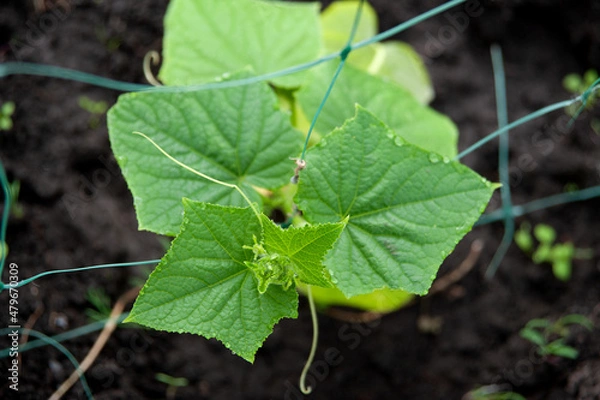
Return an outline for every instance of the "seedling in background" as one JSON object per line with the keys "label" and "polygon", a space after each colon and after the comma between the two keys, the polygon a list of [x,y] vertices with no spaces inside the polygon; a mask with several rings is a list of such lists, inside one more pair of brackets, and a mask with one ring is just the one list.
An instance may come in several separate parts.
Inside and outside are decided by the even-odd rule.
{"label": "seedling in background", "polygon": [[168,400],[175,398],[176,392],[179,387],[185,387],[189,385],[189,381],[185,378],[179,377],[175,377],[162,373],[155,374],[155,379],[160,382],[164,383],[168,385],[166,391],[165,398]]}
{"label": "seedling in background", "polygon": [[[584,93],[599,77],[598,71],[594,69],[589,69],[582,76],[575,73],[569,74],[564,77],[563,82],[563,87],[569,92],[573,94],[580,95]],[[591,108],[594,106],[594,101],[600,98],[600,93],[596,92],[589,97],[588,103],[586,107]]]}
{"label": "seedling in background", "polygon": [[0,108],[0,130],[8,131],[12,129],[13,125],[12,116],[15,110],[15,102],[9,101],[2,104]]}
{"label": "seedling in background", "polygon": [[511,391],[507,391],[505,385],[489,385],[480,387],[469,392],[463,396],[462,400],[527,400],[523,396],[517,393]]}
{"label": "seedling in background", "polygon": [[104,101],[95,101],[86,96],[80,96],[78,99],[78,103],[80,107],[90,113],[91,115],[89,122],[89,128],[94,129],[98,127],[100,123],[100,118],[108,111],[109,105]]}
{"label": "seedling in background", "polygon": [[561,318],[553,323],[546,319],[534,319],[528,322],[524,328],[519,332],[520,336],[538,346],[537,351],[539,355],[544,356],[554,355],[560,357],[572,359],[576,359],[579,353],[576,349],[566,344],[565,343],[570,333],[570,327],[573,325],[579,325],[591,331],[593,330],[594,326],[590,319],[580,314],[571,314]]}
{"label": "seedling in background", "polygon": [[593,251],[590,249],[579,249],[575,248],[572,242],[558,243],[554,243],[556,239],[556,232],[551,226],[544,224],[537,224],[533,230],[533,234],[539,243],[534,252],[535,243],[531,233],[531,225],[525,221],[515,233],[514,239],[519,248],[527,254],[531,256],[532,260],[537,264],[546,262],[551,264],[554,276],[561,281],[568,281],[572,273],[572,260],[577,259],[581,260],[585,259],[589,259],[593,257]]}
{"label": "seedling in background", "polygon": [[8,254],[9,250],[7,243],[3,241],[0,241],[0,258],[6,258]]}
{"label": "seedling in background", "polygon": [[20,191],[20,180],[13,180],[9,185],[9,190],[11,199],[10,202],[11,206],[10,211],[12,216],[18,219],[22,218],[24,214],[24,210],[22,205],[18,202]]}
{"label": "seedling in background", "polygon": [[86,315],[93,321],[101,321],[109,318],[111,313],[110,298],[102,288],[89,288],[86,294],[86,300],[92,304],[96,309],[88,308],[85,311]]}
{"label": "seedling in background", "polygon": [[[563,87],[569,92],[576,95],[582,95],[599,77],[598,71],[594,69],[589,69],[582,76],[575,73],[566,75],[563,80]],[[600,92],[597,91],[590,96],[585,108],[590,111],[595,105],[598,99],[600,99]],[[600,134],[600,119],[596,118],[592,118],[590,122],[591,128],[598,134]],[[567,113],[572,116],[576,116],[579,111],[579,105],[574,104],[567,108]]]}

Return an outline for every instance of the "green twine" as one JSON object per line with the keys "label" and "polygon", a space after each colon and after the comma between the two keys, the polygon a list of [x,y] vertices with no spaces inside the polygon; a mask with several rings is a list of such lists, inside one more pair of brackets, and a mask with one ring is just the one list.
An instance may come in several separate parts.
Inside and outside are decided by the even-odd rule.
{"label": "green twine", "polygon": [[556,110],[564,108],[576,102],[579,98],[572,100],[567,100],[544,107],[501,128],[493,132],[469,147],[465,150],[457,155],[454,159],[459,160],[490,141],[499,136],[503,133],[537,118]]}
{"label": "green twine", "polygon": [[154,260],[138,261],[134,262],[118,263],[103,264],[76,268],[55,270],[46,271],[29,278],[22,280],[16,285],[12,286],[6,285],[0,281],[0,293],[4,290],[8,290],[9,287],[16,288],[26,285],[36,280],[46,276],[57,274],[80,272],[85,271],[108,268],[121,267],[129,267],[141,265],[158,264],[160,261],[160,259],[152,259]]}
{"label": "green twine", "polygon": [[[81,327],[52,336],[51,339],[57,342],[62,342],[82,336],[97,331],[102,330],[110,318],[94,322]],[[19,346],[19,352],[23,353],[27,351],[46,346],[52,343],[42,338],[37,340],[27,342],[25,345]],[[125,312],[118,316],[115,321],[116,324],[120,324],[129,314],[129,312]],[[7,348],[0,351],[0,359],[9,356],[10,348]]]}
{"label": "green twine", "polygon": [[351,46],[353,50],[364,47],[377,42],[384,40],[426,20],[462,3],[466,2],[468,0],[452,0],[415,17],[405,22],[372,37],[359,42]]}
{"label": "green twine", "polygon": [[[36,337],[50,345],[51,345],[64,354],[71,362],[77,371],[84,390],[88,399],[94,399],[93,395],[88,385],[86,378],[81,370],[78,362],[71,352],[58,342],[54,339],[37,331],[31,329],[23,328],[19,328],[17,329],[20,333],[24,333]],[[0,335],[4,336],[16,329],[6,328],[0,330]]]}
{"label": "green twine", "polygon": [[362,13],[364,0],[361,0],[356,13],[348,40],[345,47],[339,52],[341,60],[335,72],[324,96],[312,119],[300,158],[300,160],[304,160],[309,142],[311,136],[319,116],[323,109],[336,81],[344,66],[348,56],[352,50],[352,42],[356,34]]}
{"label": "green twine", "polygon": [[4,169],[3,164],[0,159],[0,182],[4,196],[4,208],[2,214],[2,220],[0,224],[0,293],[2,290],[4,285],[1,281],[2,274],[6,258],[6,248],[5,244],[7,228],[11,205],[11,197],[10,188],[6,174]]}
{"label": "green twine", "polygon": [[[572,192],[562,193],[550,196],[529,202],[522,205],[514,205],[510,211],[513,218],[544,209],[573,202],[588,200],[593,198],[600,197],[600,185]],[[504,218],[504,210],[500,209],[482,216],[474,226],[479,226],[499,221]]]}
{"label": "green twine", "polygon": [[366,40],[352,44],[350,39],[348,46],[342,50],[325,56],[317,60],[290,67],[282,70],[253,77],[229,81],[223,81],[197,85],[183,86],[163,86],[157,87],[148,85],[123,82],[101,77],[94,75],[60,67],[20,62],[11,62],[0,64],[0,78],[17,74],[43,76],[70,80],[121,91],[144,91],[170,93],[217,89],[247,85],[270,80],[303,71],[339,57],[343,56],[354,50],[388,38],[405,30],[427,19],[437,15],[467,0],[454,0],[446,3]]}
{"label": "green twine", "polygon": [[56,78],[85,83],[100,87],[122,91],[138,91],[152,88],[152,86],[118,81],[83,72],[55,66],[48,65],[44,65],[22,62],[9,62],[0,64],[0,78],[6,77],[12,75],[30,75]]}
{"label": "green twine", "polygon": [[542,108],[505,126],[493,132],[469,147],[465,150],[457,155],[454,159],[459,160],[503,133],[537,118],[549,113],[569,106],[577,102],[581,101],[585,107],[589,98],[593,92],[600,90],[600,79],[598,79],[581,95],[574,98],[574,99],[558,102]]}
{"label": "green twine", "polygon": [[21,62],[11,62],[0,64],[0,78],[12,75],[31,75],[62,79],[84,83],[100,87],[126,92],[145,91],[150,92],[177,93],[226,88],[248,85],[271,80],[283,76],[292,74],[315,67],[320,64],[334,59],[340,55],[340,51],[323,57],[317,60],[301,64],[275,72],[242,79],[227,81],[221,81],[197,85],[181,86],[154,86],[142,84],[138,84],[114,80],[91,74],[60,67]]}
{"label": "green twine", "polygon": [[[503,219],[505,229],[501,243],[493,257],[488,267],[485,276],[487,280],[493,277],[511,244],[514,233],[514,221],[511,211],[512,207],[509,172],[509,131],[507,130],[500,135],[499,146],[499,169],[500,181],[502,185],[501,192]],[[491,46],[491,55],[494,74],[494,78],[498,124],[499,128],[505,127],[508,123],[506,88],[502,51],[498,45]]]}

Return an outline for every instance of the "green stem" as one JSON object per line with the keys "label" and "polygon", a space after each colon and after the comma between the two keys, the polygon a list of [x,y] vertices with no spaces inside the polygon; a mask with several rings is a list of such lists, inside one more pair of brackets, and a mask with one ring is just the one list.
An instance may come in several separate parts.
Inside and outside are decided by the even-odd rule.
{"label": "green stem", "polygon": [[306,363],[303,369],[301,374],[299,383],[300,389],[303,394],[307,395],[311,393],[313,388],[311,387],[306,387],[306,377],[314,359],[318,342],[318,333],[319,328],[315,304],[312,294],[311,286],[306,284],[306,292],[310,308],[313,328],[313,338],[310,352]]}

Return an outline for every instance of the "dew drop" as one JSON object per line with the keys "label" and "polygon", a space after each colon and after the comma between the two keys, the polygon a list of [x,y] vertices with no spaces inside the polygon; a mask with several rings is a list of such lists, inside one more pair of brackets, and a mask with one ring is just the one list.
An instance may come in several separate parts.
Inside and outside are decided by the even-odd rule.
{"label": "dew drop", "polygon": [[433,281],[436,277],[436,276],[432,274],[430,277],[430,281],[431,279]]}
{"label": "dew drop", "polygon": [[443,157],[443,163],[447,164],[450,161],[448,157]]}
{"label": "dew drop", "polygon": [[396,136],[394,140],[394,143],[399,147],[403,146],[405,142],[401,137],[397,136]]}
{"label": "dew drop", "polygon": [[442,160],[441,159],[439,155],[435,153],[430,153],[428,159],[429,157],[429,161],[433,163],[437,163]]}
{"label": "dew drop", "polygon": [[128,161],[128,158],[125,156],[120,156],[118,158],[117,156],[118,163],[122,166],[120,167],[125,167]]}
{"label": "dew drop", "polygon": [[333,271],[329,269],[328,271],[330,276],[331,282],[335,284],[337,284],[339,282],[337,278],[334,276],[334,272]]}

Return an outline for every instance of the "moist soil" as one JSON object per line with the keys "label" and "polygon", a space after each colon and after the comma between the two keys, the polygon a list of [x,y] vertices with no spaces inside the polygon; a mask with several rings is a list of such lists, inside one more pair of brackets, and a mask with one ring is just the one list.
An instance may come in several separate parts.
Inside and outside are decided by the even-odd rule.
{"label": "moist soil", "polygon": [[[407,307],[369,323],[339,320],[325,313],[319,315],[320,337],[315,366],[308,380],[315,387],[310,399],[461,399],[469,391],[484,384],[514,391],[529,399],[600,399],[600,334],[574,327],[567,341],[581,352],[576,360],[537,356],[533,345],[520,337],[518,332],[531,318],[557,319],[572,312],[586,315],[600,328],[600,198],[540,210],[516,220],[553,225],[561,242],[571,241],[594,252],[593,259],[574,261],[573,276],[567,283],[555,279],[549,265],[537,265],[512,244],[494,279],[484,280],[484,273],[503,236],[503,225],[496,223],[475,228],[444,263],[437,277],[442,279],[466,258],[474,241],[481,241],[484,248],[469,274],[440,293],[422,298]],[[64,80],[31,76],[11,76],[0,81],[0,102],[12,100],[17,104],[13,130],[0,133],[0,156],[10,180],[20,180],[22,217],[12,217],[8,226],[9,262],[17,263],[21,280],[44,271],[90,265],[161,258],[167,241],[152,234],[138,231],[131,196],[110,152],[105,116],[95,117],[77,105],[81,95],[113,105],[119,92]],[[425,59],[437,93],[432,106],[451,117],[459,127],[461,150],[493,131],[497,126],[489,45],[498,42],[504,49],[510,121],[519,118],[547,105],[570,97],[560,83],[566,74],[600,67],[600,5],[594,1],[472,1],[425,22],[396,37],[411,43]],[[177,399],[300,399],[297,381],[310,348],[312,330],[307,303],[301,300],[298,320],[282,320],[259,352],[253,365],[233,355],[219,342],[185,334],[170,334],[126,326],[118,327],[86,375],[96,399],[161,399],[167,396],[167,386],[154,378],[158,372],[188,379],[189,385],[176,390]],[[31,1],[8,0],[0,4],[0,60],[33,62],[60,66],[125,81],[143,83],[142,59],[149,50],[161,51],[165,0]],[[512,202],[519,204],[575,188],[600,185],[600,136],[589,127],[593,115],[600,119],[598,104],[567,129],[562,110],[536,120],[510,132]],[[20,323],[51,336],[88,324],[86,292],[93,287],[103,289],[114,301],[148,274],[148,267],[110,269],[45,277],[19,290]],[[59,350],[48,346],[21,353],[20,399],[46,399],[74,369]],[[387,29],[442,2],[381,0],[372,2],[380,16],[380,29]],[[493,141],[462,160],[489,180],[498,181],[497,142]],[[98,336],[94,332],[62,343],[79,361],[84,358]],[[85,398],[80,382],[64,398]],[[0,385],[0,398],[13,396],[4,377]],[[496,193],[487,211],[497,209],[501,203]],[[6,357],[0,361],[3,378],[9,365]],[[0,297],[5,305],[9,297],[5,291]],[[9,342],[3,335],[2,348]]]}

